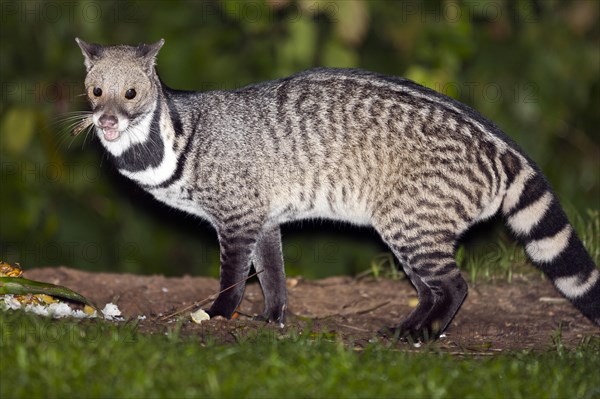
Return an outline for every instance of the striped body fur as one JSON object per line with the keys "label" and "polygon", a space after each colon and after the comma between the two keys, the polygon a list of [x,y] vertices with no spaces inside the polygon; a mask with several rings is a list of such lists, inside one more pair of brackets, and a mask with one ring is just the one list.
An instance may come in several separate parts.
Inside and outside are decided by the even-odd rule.
{"label": "striped body fur", "polygon": [[[472,225],[502,212],[513,232],[521,239],[531,260],[548,275],[558,289],[588,318],[600,325],[600,273],[570,225],[548,183],[531,160],[492,123],[467,106],[410,81],[358,70],[318,69],[232,91],[188,92],[171,90],[160,81],[154,67],[155,57],[164,41],[152,45],[103,47],[78,40],[87,66],[86,88],[91,102],[96,132],[119,171],[164,203],[209,221],[218,233],[221,255],[221,289],[244,279],[253,264],[258,273],[265,300],[264,320],[284,323],[287,298],[279,227],[282,223],[307,218],[325,218],[372,226],[394,253],[418,292],[419,304],[409,316],[391,331],[408,337],[435,337],[445,330],[467,295],[467,286],[455,264],[455,247],[458,238]],[[208,313],[230,317],[242,299],[244,287],[240,285],[219,295]]]}

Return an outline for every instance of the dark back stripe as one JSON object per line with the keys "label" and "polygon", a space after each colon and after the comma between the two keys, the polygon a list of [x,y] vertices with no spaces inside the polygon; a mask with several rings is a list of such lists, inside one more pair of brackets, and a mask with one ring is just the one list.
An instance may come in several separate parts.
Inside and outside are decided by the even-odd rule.
{"label": "dark back stripe", "polygon": [[[434,90],[418,84],[408,79],[391,76],[382,75],[374,73],[373,75],[379,79],[405,87],[441,102],[438,106],[444,107],[444,111],[454,114],[460,124],[468,124],[470,129],[476,129],[473,125],[465,120],[464,115],[482,125],[487,131],[501,139],[511,147],[521,153],[523,152],[512,139],[500,130],[493,122],[486,118],[477,111],[469,106]],[[460,112],[457,112],[449,108],[451,106],[455,108]],[[427,100],[432,104],[437,104],[439,103]]]}
{"label": "dark back stripe", "polygon": [[506,175],[506,187],[509,188],[513,183],[516,177],[522,169],[521,161],[511,150],[507,150],[500,156],[500,160],[503,166],[504,171]]}
{"label": "dark back stripe", "polygon": [[492,181],[493,187],[491,187],[493,195],[499,191],[501,183],[500,174],[496,162],[497,151],[496,146],[488,142],[481,142],[480,147],[484,155],[486,156],[490,163],[489,167],[494,178]]}
{"label": "dark back stripe", "polygon": [[[387,82],[393,85],[406,88],[423,95],[424,96],[416,99],[412,93],[405,93],[404,96],[408,103],[414,105],[418,104],[421,105],[426,104],[445,111],[455,119],[459,125],[466,125],[470,131],[477,132],[479,129],[467,119],[474,121],[483,126],[486,131],[499,138],[511,148],[523,156],[535,171],[539,171],[539,169],[514,141],[514,140],[503,132],[491,121],[469,106],[434,90],[418,84],[408,79],[355,69],[331,68],[317,68],[312,70],[306,71],[293,76],[302,77],[310,76],[311,74],[321,72],[333,75],[340,74],[338,75],[353,76],[360,78],[373,79]],[[405,97],[414,97],[411,101]],[[394,93],[397,95],[401,93]]]}

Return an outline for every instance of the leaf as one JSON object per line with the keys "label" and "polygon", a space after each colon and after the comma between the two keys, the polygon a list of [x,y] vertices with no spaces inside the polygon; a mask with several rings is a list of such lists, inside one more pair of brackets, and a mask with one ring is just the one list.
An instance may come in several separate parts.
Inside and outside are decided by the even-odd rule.
{"label": "leaf", "polygon": [[97,306],[92,302],[83,296],[66,287],[22,278],[6,277],[0,277],[0,295],[13,294],[13,295],[36,294],[44,294],[65,299],[67,299],[88,305],[100,312]]}
{"label": "leaf", "polygon": [[2,147],[12,153],[21,154],[26,150],[33,136],[35,125],[35,121],[36,115],[34,110],[22,107],[15,107],[9,109],[6,113],[3,119],[0,127],[2,134]]}

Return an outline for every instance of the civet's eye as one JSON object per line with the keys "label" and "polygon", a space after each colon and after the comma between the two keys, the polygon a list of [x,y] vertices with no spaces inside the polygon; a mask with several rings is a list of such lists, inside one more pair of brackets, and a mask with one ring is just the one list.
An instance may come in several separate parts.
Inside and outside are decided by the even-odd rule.
{"label": "civet's eye", "polygon": [[130,100],[134,98],[136,96],[136,92],[135,89],[128,89],[125,94],[125,98]]}
{"label": "civet's eye", "polygon": [[99,97],[102,95],[102,89],[98,87],[94,87],[93,92],[94,96]]}

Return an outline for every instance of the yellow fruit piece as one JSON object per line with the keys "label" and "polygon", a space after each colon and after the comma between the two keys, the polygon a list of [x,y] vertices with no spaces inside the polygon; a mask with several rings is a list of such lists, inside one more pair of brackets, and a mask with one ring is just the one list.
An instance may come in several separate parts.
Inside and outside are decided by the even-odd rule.
{"label": "yellow fruit piece", "polygon": [[17,262],[15,267],[5,262],[1,261],[0,262],[0,277],[21,277],[23,273],[23,272],[18,263]]}
{"label": "yellow fruit piece", "polygon": [[419,302],[418,298],[412,298],[410,299],[409,299],[408,303],[411,308],[416,308]]}
{"label": "yellow fruit piece", "polygon": [[43,302],[47,304],[56,303],[59,301],[55,299],[55,298],[49,295],[43,294],[40,294],[36,295],[36,297]]}

